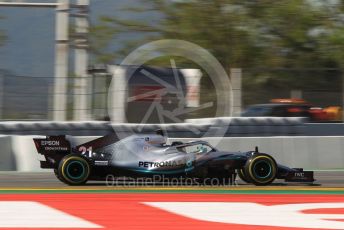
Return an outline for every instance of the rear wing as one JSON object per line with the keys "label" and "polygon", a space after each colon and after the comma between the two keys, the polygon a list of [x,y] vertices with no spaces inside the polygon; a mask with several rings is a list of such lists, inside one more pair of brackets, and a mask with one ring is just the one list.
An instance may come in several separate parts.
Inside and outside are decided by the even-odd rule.
{"label": "rear wing", "polygon": [[43,155],[47,155],[59,153],[67,154],[70,153],[71,149],[71,145],[69,141],[67,140],[65,135],[62,135],[58,136],[48,136],[45,138],[33,138],[34,143],[38,153]]}

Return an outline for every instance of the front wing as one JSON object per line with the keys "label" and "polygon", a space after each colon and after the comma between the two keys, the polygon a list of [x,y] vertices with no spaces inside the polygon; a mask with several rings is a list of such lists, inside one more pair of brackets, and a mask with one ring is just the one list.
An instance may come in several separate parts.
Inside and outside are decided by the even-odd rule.
{"label": "front wing", "polygon": [[298,182],[311,183],[315,181],[314,176],[314,172],[312,171],[305,171],[301,168],[289,168],[285,166],[278,165],[278,172],[277,179],[283,179],[287,182]]}
{"label": "front wing", "polygon": [[288,172],[285,178],[285,181],[288,182],[313,182],[315,181],[314,176],[314,172],[312,171],[303,171],[302,169],[299,171],[294,171]]}

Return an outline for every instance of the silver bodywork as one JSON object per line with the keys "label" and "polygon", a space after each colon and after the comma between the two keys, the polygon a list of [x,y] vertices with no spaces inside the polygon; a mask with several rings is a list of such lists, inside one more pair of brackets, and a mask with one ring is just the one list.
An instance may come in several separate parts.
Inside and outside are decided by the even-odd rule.
{"label": "silver bodywork", "polygon": [[139,172],[166,172],[166,173],[186,172],[192,170],[198,154],[195,152],[186,152],[182,150],[187,146],[206,145],[213,149],[210,145],[202,141],[191,142],[180,145],[166,145],[166,138],[160,135],[132,135],[117,142],[96,150],[95,151],[100,154],[110,154],[111,156],[110,162],[111,166],[124,168]]}

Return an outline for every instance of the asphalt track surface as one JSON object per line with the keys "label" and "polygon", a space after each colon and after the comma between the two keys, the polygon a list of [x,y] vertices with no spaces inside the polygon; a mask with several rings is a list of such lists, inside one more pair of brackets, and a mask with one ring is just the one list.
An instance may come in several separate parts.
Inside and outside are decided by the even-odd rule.
{"label": "asphalt track surface", "polygon": [[[54,172],[39,172],[35,173],[21,172],[0,172],[0,189],[17,188],[19,189],[24,188],[75,188],[82,189],[87,188],[98,189],[102,189],[110,187],[117,188],[129,187],[140,188],[145,187],[145,185],[141,185],[137,183],[128,184],[124,184],[118,183],[113,186],[107,186],[106,182],[91,181],[83,186],[68,186],[57,180],[53,173]],[[344,171],[316,171],[314,176],[316,180],[312,185],[307,184],[293,183],[287,183],[282,180],[275,181],[272,185],[268,186],[264,186],[264,189],[275,189],[279,188],[283,189],[287,189],[291,187],[302,187],[311,189],[312,188],[316,189],[317,188],[325,189],[328,188],[344,188]],[[239,180],[238,180],[236,186],[229,186],[239,188],[248,189],[257,186],[249,185]],[[173,187],[173,185],[165,185],[163,186],[158,184],[149,186],[157,188],[168,187]],[[192,187],[198,187],[196,186],[189,186]],[[219,187],[224,187],[222,186],[218,186]],[[213,186],[216,188],[217,186]]]}

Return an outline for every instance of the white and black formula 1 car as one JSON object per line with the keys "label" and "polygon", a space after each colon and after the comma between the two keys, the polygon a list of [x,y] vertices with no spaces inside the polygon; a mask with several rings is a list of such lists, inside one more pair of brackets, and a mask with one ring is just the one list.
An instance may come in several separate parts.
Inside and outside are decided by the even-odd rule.
{"label": "white and black formula 1 car", "polygon": [[237,174],[243,181],[257,185],[269,185],[276,179],[283,179],[288,182],[299,182],[312,183],[314,180],[312,171],[305,171],[299,168],[290,168],[278,164],[273,157],[265,153],[259,153],[257,146],[255,151],[241,152],[227,152],[218,150],[205,141],[174,142],[170,145],[166,145],[166,139],[161,131],[156,134],[140,134],[129,136],[120,140],[115,133],[78,145],[72,146],[69,136],[48,136],[44,138],[34,138],[35,145],[39,154],[44,155],[44,160],[40,162],[41,168],[48,168],[53,169],[58,179],[69,185],[80,185],[85,183],[89,180],[105,180],[108,175],[116,177],[147,178],[155,176],[193,178],[203,179],[208,178],[228,179],[235,178]]}

